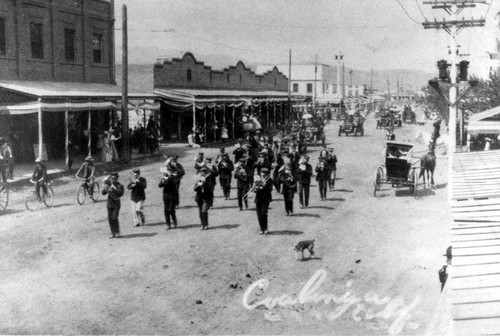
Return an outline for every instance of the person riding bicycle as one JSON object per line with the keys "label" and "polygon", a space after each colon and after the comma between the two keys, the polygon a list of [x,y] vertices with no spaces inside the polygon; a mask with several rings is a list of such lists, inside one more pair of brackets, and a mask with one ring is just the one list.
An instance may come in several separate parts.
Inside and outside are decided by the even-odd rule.
{"label": "person riding bicycle", "polygon": [[[75,175],[76,178],[83,179],[85,184],[85,187],[90,195],[93,195],[93,185],[95,180],[95,176],[94,175],[95,171],[94,160],[92,156],[88,156],[82,164]],[[80,173],[84,173],[81,177]]]}
{"label": "person riding bicycle", "polygon": [[35,160],[36,166],[32,175],[32,179],[30,181],[35,184],[35,191],[37,196],[39,200],[41,200],[40,191],[40,187],[42,188],[45,198],[48,194],[47,193],[47,181],[48,183],[47,169],[46,165],[42,162],[45,161],[40,157],[39,157]]}

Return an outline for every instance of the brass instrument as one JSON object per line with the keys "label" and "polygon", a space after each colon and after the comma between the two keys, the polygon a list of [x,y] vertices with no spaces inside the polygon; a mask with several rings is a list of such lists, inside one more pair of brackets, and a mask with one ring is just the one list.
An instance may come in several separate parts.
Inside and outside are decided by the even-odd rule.
{"label": "brass instrument", "polygon": [[293,188],[296,187],[297,183],[297,182],[292,173],[283,171],[279,174],[279,178],[285,186],[289,188]]}
{"label": "brass instrument", "polygon": [[211,176],[211,173],[204,175],[200,173],[200,174],[195,175],[196,182],[194,186],[193,190],[196,191],[200,188],[202,188],[202,192],[204,192],[203,188],[204,184],[209,177]]}
{"label": "brass instrument", "polygon": [[243,197],[243,200],[246,200],[250,194],[250,193],[255,192],[262,190],[265,186],[267,182],[271,177],[271,175],[269,174],[263,179],[257,180],[250,189]]}
{"label": "brass instrument", "polygon": [[120,197],[115,194],[114,191],[115,189],[116,191],[116,187],[111,180],[111,176],[107,176],[103,181],[104,189],[108,194],[111,199],[115,200],[115,201],[119,199]]}

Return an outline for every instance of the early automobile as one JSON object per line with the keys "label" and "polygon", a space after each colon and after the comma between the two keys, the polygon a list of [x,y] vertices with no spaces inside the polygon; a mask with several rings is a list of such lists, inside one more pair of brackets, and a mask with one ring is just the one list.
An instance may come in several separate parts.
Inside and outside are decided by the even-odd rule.
{"label": "early automobile", "polygon": [[313,118],[307,118],[303,119],[303,123],[302,138],[305,143],[309,145],[317,145],[320,140],[321,144],[324,148],[326,140],[324,132],[324,127],[322,119],[318,118],[319,119]]}
{"label": "early automobile", "polygon": [[413,145],[407,142],[387,141],[384,151],[385,161],[377,168],[374,185],[374,197],[381,188],[381,184],[390,184],[394,187],[409,187],[410,193],[416,195],[418,181],[417,166],[412,165],[412,151]]}
{"label": "early automobile", "polygon": [[285,135],[281,135],[276,137],[276,143],[278,147],[278,151],[283,155],[289,154],[292,150],[292,147],[295,147],[299,153],[304,153],[307,149],[307,145],[300,138],[299,134],[287,134]]}
{"label": "early automobile", "polygon": [[354,134],[356,137],[359,133],[362,137],[364,134],[364,126],[363,128],[364,118],[361,116],[356,116],[351,115],[347,116],[343,123],[339,125],[339,129],[338,134],[339,137],[343,133],[347,136],[350,134]]}

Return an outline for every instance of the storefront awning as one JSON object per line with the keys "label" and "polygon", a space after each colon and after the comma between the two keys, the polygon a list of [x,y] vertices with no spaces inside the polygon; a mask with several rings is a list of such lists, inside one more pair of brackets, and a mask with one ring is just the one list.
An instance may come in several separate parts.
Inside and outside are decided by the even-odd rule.
{"label": "storefront awning", "polygon": [[[253,102],[260,102],[264,101],[277,102],[288,101],[288,92],[278,91],[252,91],[230,90],[203,90],[181,89],[173,89],[155,88],[154,93],[164,101],[168,106],[179,109],[191,109],[194,103],[198,109],[199,108],[218,106],[223,104],[230,107],[233,106],[249,105]],[[304,97],[292,93],[291,97],[293,101],[305,99]]]}
{"label": "storefront awning", "polygon": [[[0,114],[9,114],[13,115],[37,113],[39,109],[45,112],[104,110],[112,109],[121,110],[121,100],[122,96],[121,87],[107,84],[60,82],[38,81],[0,81],[0,96],[3,98],[0,102]],[[160,106],[154,94],[132,92],[128,94],[128,106],[129,110],[135,110],[139,108],[151,110],[159,110]],[[21,102],[9,102],[9,93],[23,96],[25,101]]]}
{"label": "storefront awning", "polygon": [[500,133],[500,121],[475,121],[473,122],[469,122],[467,126],[467,131],[470,133]]}
{"label": "storefront awning", "polygon": [[498,106],[493,108],[492,108],[479,113],[477,113],[473,115],[469,118],[469,123],[477,121],[484,120],[490,118],[494,116],[500,115],[500,106]]}

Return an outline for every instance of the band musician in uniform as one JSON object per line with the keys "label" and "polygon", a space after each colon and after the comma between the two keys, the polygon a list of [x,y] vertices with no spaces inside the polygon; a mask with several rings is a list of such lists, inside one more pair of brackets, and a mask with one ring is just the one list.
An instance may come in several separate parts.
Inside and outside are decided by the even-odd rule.
{"label": "band musician in uniform", "polygon": [[122,184],[118,181],[119,173],[112,173],[104,182],[104,187],[102,191],[102,195],[108,195],[107,202],[108,219],[112,235],[108,238],[120,238],[120,229],[119,222],[118,218],[121,205],[120,198],[124,193],[124,188]]}
{"label": "band musician in uniform", "polygon": [[196,193],[195,200],[198,206],[199,210],[199,214],[201,222],[201,230],[207,230],[209,225],[208,214],[208,210],[212,207],[214,195],[213,191],[214,189],[214,185],[212,177],[213,173],[207,165],[205,165],[200,168],[200,172],[195,176],[196,182],[194,189]]}
{"label": "band musician in uniform", "polygon": [[282,184],[282,191],[284,199],[286,216],[293,216],[293,206],[294,196],[297,191],[297,179],[292,172],[291,165],[287,164],[282,167],[279,173],[279,179]]}
{"label": "band musician in uniform", "polygon": [[246,163],[246,159],[242,157],[236,164],[234,168],[234,178],[236,179],[237,195],[239,211],[243,211],[243,202],[245,205],[245,209],[248,209],[248,197],[243,197],[248,194],[249,188],[249,176],[250,172],[247,167]]}
{"label": "band musician in uniform", "polygon": [[234,164],[230,159],[228,153],[223,153],[221,158],[218,164],[219,177],[219,181],[223,190],[224,197],[227,201],[230,197],[231,183],[232,173],[234,169]]}
{"label": "band musician in uniform", "polygon": [[176,206],[178,203],[179,194],[177,184],[178,177],[176,175],[177,173],[172,166],[168,165],[163,171],[162,169],[163,175],[158,185],[159,188],[163,188],[163,192],[164,214],[168,231],[169,229],[170,231],[172,223],[175,229],[177,226],[176,210]]}
{"label": "band musician in uniform", "polygon": [[310,157],[306,155],[299,163],[299,166],[296,172],[297,180],[298,178],[298,187],[299,199],[301,206],[307,208],[309,205],[309,199],[311,178],[313,174],[312,167],[308,162]]}
{"label": "band musician in uniform", "polygon": [[267,235],[268,230],[268,213],[269,205],[272,200],[272,189],[273,185],[272,180],[270,177],[270,171],[267,167],[263,167],[261,170],[260,180],[254,182],[252,189],[255,193],[255,200],[257,215],[261,232],[261,234]]}
{"label": "band musician in uniform", "polygon": [[137,227],[145,224],[145,216],[143,212],[143,206],[146,198],[145,191],[147,186],[147,182],[145,178],[140,175],[140,169],[136,167],[133,171],[133,176],[128,184],[126,189],[131,190],[131,204],[132,214],[135,226]]}
{"label": "band musician in uniform", "polygon": [[330,170],[329,166],[326,162],[326,158],[324,156],[320,156],[319,161],[315,169],[316,175],[316,180],[318,183],[318,188],[320,193],[320,197],[322,201],[326,200],[329,180],[330,180]]}

